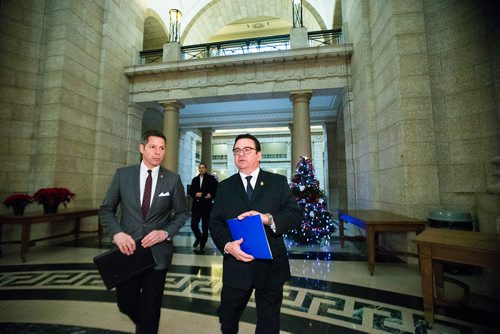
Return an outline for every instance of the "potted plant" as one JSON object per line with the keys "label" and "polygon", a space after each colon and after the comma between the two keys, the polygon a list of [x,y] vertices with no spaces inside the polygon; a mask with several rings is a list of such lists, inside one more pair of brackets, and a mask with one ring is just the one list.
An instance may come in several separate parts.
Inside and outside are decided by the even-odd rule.
{"label": "potted plant", "polygon": [[66,188],[43,188],[38,190],[37,190],[33,196],[34,200],[43,205],[44,207],[44,213],[56,213],[58,208],[59,204],[63,203],[66,208],[66,203],[69,203],[76,195]]}
{"label": "potted plant", "polygon": [[5,199],[3,203],[7,207],[12,207],[14,212],[14,215],[23,216],[26,205],[33,203],[33,198],[31,195],[24,193],[17,193],[11,195]]}

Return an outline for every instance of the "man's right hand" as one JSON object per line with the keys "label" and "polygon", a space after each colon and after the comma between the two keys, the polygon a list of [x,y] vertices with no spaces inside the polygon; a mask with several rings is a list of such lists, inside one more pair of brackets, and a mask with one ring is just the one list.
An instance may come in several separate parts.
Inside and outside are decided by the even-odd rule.
{"label": "man's right hand", "polygon": [[129,235],[124,232],[117,232],[113,237],[113,241],[114,243],[122,253],[128,255],[132,255],[134,252],[136,248],[135,240]]}
{"label": "man's right hand", "polygon": [[243,243],[243,239],[241,237],[241,239],[230,242],[228,242],[224,248],[225,252],[230,254],[238,260],[241,261],[246,262],[250,262],[254,260],[253,256],[248,254],[241,250],[241,246],[239,246]]}

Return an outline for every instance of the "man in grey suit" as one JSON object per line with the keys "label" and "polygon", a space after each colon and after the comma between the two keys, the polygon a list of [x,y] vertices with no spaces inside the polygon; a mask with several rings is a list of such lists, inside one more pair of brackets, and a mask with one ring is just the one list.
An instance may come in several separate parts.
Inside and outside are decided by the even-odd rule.
{"label": "man in grey suit", "polygon": [[[133,254],[137,246],[135,240],[140,240],[142,247],[146,248],[150,247],[157,263],[155,267],[125,282],[119,284],[116,288],[117,305],[120,311],[128,316],[136,324],[136,333],[145,334],[153,334],[158,332],[162,301],[167,270],[171,264],[174,248],[172,238],[186,222],[189,212],[186,203],[184,188],[178,175],[160,166],[165,154],[166,138],[160,131],[151,130],[144,133],[139,149],[142,155],[142,160],[140,164],[117,169],[112,180],[99,212],[100,222],[105,228],[115,244],[122,253],[129,255]],[[121,210],[117,216],[118,206]]]}
{"label": "man in grey suit", "polygon": [[[302,217],[302,212],[290,191],[287,180],[284,176],[260,170],[260,161],[262,157],[260,142],[252,134],[243,134],[236,137],[233,149],[234,161],[239,172],[220,183],[209,223],[210,232],[214,242],[223,255],[223,286],[221,294],[221,303],[218,311],[222,334],[234,334],[238,332],[240,318],[254,289],[257,314],[256,334],[270,333],[277,334],[280,330],[280,309],[283,297],[283,284],[291,277],[287,253],[283,238],[283,234],[292,229],[299,228]],[[241,250],[243,239],[233,240],[226,220],[236,218],[241,219],[256,214],[260,215],[273,257],[272,260],[257,259]]]}

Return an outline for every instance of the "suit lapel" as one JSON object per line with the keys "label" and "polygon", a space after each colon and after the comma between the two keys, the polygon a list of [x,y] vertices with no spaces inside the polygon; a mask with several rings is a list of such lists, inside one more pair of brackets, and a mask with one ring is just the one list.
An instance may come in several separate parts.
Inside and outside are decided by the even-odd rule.
{"label": "suit lapel", "polygon": [[[242,197],[247,201],[251,202],[251,200],[249,200],[247,196],[245,187],[243,183],[239,174],[238,172],[237,174],[235,174],[233,185],[241,197]],[[265,185],[266,181],[265,183],[266,178],[265,173],[261,169],[258,175],[256,184],[253,191],[252,199],[257,197]]]}
{"label": "suit lapel", "polygon": [[[159,194],[161,193],[161,189],[163,189],[164,183],[165,182],[166,182],[165,174],[164,170],[160,167],[158,174],[158,178],[156,183],[155,192],[154,190],[153,198],[149,212],[150,212],[154,209],[158,200]],[[149,213],[148,212],[148,215],[149,217]]]}
{"label": "suit lapel", "polygon": [[135,203],[137,203],[137,209],[138,213],[142,218],[141,205],[140,182],[140,165],[138,165],[132,172],[131,176],[132,180],[132,184],[133,190],[132,188],[132,193],[135,198]]}
{"label": "suit lapel", "polygon": [[240,176],[239,173],[237,173],[233,175],[231,180],[232,188],[236,190],[237,194],[243,198],[244,200],[249,201],[248,197],[247,197],[245,188]]}
{"label": "suit lapel", "polygon": [[259,172],[257,179],[257,181],[255,185],[253,195],[252,197],[254,198],[258,196],[263,188],[265,187],[265,178],[266,180],[265,174],[261,169]]}
{"label": "suit lapel", "polygon": [[197,186],[200,192],[201,190],[202,192],[202,189],[206,182],[206,181],[205,177],[204,180],[203,184],[200,185],[200,178],[199,174],[196,178]]}

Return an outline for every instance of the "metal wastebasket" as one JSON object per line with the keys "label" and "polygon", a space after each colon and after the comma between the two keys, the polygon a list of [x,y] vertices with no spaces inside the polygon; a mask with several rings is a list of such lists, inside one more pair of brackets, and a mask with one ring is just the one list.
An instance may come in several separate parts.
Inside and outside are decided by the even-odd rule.
{"label": "metal wastebasket", "polygon": [[[429,226],[433,228],[445,228],[455,230],[460,230],[473,231],[474,229],[472,215],[466,211],[454,209],[435,209],[430,211],[428,216]],[[474,266],[445,262],[443,265],[443,270],[448,273],[455,274],[471,274],[477,271],[479,268]]]}
{"label": "metal wastebasket", "polygon": [[430,211],[428,216],[429,226],[435,228],[444,228],[460,230],[464,230],[473,231],[473,221],[472,216],[469,212],[461,210],[451,209],[435,209]]}

